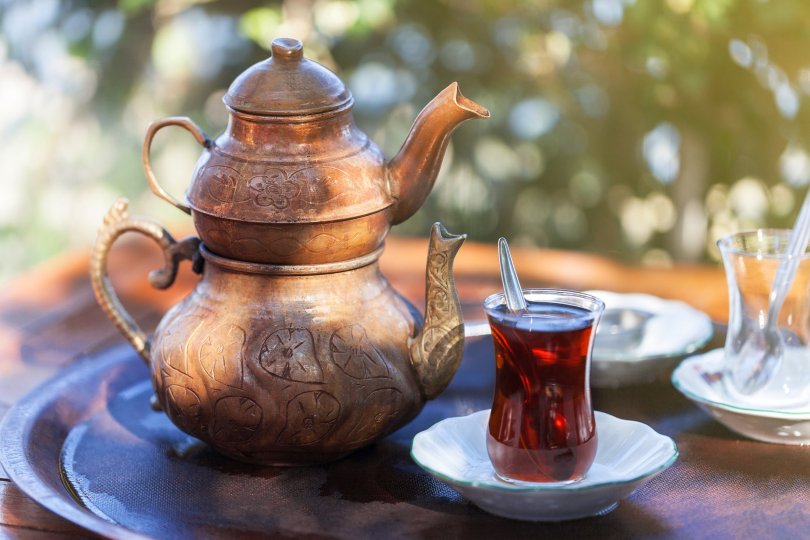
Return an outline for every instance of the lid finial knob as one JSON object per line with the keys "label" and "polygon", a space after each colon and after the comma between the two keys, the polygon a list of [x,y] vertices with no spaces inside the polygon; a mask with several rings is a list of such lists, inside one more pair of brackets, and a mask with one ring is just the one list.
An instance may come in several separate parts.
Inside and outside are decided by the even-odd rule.
{"label": "lid finial knob", "polygon": [[299,40],[292,38],[277,38],[272,41],[271,46],[272,57],[276,60],[282,61],[291,60],[300,60],[303,56],[303,43]]}

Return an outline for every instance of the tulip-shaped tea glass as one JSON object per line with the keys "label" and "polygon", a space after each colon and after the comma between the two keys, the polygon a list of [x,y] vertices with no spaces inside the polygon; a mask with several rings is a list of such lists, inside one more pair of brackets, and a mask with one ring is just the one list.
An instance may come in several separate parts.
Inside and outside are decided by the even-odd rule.
{"label": "tulip-shaped tea glass", "polygon": [[[729,323],[725,346],[725,359],[724,386],[728,399],[758,408],[774,409],[801,406],[810,402],[810,253],[802,254],[797,271],[776,319],[769,324],[770,293],[779,264],[786,256],[791,230],[760,230],[737,233],[718,240],[726,273],[729,291]],[[746,386],[754,377],[764,377],[765,382],[753,393]],[[769,360],[766,353],[775,349],[782,352]],[[771,344],[778,339],[778,348]],[[777,336],[768,336],[769,331]]]}
{"label": "tulip-shaped tea glass", "polygon": [[525,289],[523,293],[527,302],[527,311],[512,312],[507,308],[503,293],[492,294],[484,302],[493,337],[496,362],[495,390],[487,434],[487,450],[496,474],[504,480],[515,483],[573,482],[582,479],[596,456],[597,438],[589,384],[591,352],[595,328],[604,309],[604,303],[596,297],[582,293],[558,289]]}

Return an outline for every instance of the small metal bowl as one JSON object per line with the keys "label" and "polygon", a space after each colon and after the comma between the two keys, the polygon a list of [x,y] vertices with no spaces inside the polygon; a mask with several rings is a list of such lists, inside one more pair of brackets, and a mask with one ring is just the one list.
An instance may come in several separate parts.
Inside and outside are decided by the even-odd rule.
{"label": "small metal bowl", "polygon": [[644,335],[644,331],[648,320],[653,317],[652,313],[643,310],[630,308],[615,308],[605,310],[597,327],[594,346],[595,350],[615,352],[631,350],[639,345]]}

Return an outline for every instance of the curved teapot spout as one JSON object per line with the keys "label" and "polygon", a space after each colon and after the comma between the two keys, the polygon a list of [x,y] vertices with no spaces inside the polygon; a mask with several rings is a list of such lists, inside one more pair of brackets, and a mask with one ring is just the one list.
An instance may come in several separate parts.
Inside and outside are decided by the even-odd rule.
{"label": "curved teapot spout", "polygon": [[423,328],[410,345],[410,357],[418,375],[422,395],[427,399],[432,399],[442,392],[449,383],[461,362],[464,345],[464,328],[461,308],[453,277],[452,269],[454,258],[467,235],[451,235],[439,222],[432,226],[426,272],[426,310]]}
{"label": "curved teapot spout", "polygon": [[432,189],[439,171],[452,131],[463,121],[474,118],[487,118],[491,115],[487,109],[464,97],[460,92],[457,83],[453,82],[426,105],[416,119],[406,139],[398,153],[387,165],[387,173],[392,197],[396,200],[392,221],[394,225],[405,221],[419,209]]}

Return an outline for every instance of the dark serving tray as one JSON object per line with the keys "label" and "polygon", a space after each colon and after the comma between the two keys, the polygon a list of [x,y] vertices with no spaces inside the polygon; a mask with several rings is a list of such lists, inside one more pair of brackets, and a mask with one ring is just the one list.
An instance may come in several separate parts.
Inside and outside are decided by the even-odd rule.
{"label": "dark serving tray", "polygon": [[[619,505],[617,510],[605,516],[562,523],[531,523],[511,521],[484,513],[447,486],[421,470],[408,456],[413,435],[440,420],[489,407],[494,373],[491,343],[488,337],[468,344],[461,368],[448,389],[407,426],[392,435],[335,463],[316,467],[278,469],[246,465],[226,459],[176,429],[163,414],[149,408],[151,389],[147,368],[132,350],[118,347],[89,358],[63,372],[21,400],[6,416],[0,435],[0,459],[12,479],[27,494],[53,512],[92,531],[114,538],[230,538],[266,536],[277,538],[537,538],[545,535],[584,538],[621,538],[629,535],[699,537],[765,532],[797,532],[803,527],[795,512],[805,498],[795,496],[806,489],[809,477],[804,450],[743,441],[717,424],[666,385],[648,385],[614,391],[596,391],[595,406],[617,416],[644,421],[676,440],[683,451],[681,460]],[[769,508],[761,520],[753,508]]]}

